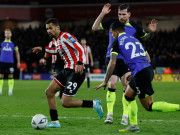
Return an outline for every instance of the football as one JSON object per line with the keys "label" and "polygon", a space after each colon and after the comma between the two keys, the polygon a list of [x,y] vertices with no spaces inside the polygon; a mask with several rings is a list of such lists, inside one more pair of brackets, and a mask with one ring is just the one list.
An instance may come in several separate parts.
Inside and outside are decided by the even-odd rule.
{"label": "football", "polygon": [[35,114],[37,115],[33,116],[31,123],[33,128],[38,129],[43,129],[47,126],[48,122],[47,118],[45,118],[47,117],[42,114]]}

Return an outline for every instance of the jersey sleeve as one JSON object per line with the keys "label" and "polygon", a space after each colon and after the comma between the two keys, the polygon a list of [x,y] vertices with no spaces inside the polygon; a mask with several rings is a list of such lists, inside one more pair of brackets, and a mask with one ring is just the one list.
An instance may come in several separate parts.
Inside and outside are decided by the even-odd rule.
{"label": "jersey sleeve", "polygon": [[141,39],[145,37],[146,37],[147,34],[142,27],[138,24],[134,22],[131,22],[131,24],[136,30],[137,31],[135,35],[136,38]]}
{"label": "jersey sleeve", "polygon": [[89,46],[88,45],[87,51],[88,49],[88,53],[91,53],[91,50]]}
{"label": "jersey sleeve", "polygon": [[110,25],[117,19],[110,19],[108,20],[100,23],[100,25],[102,30],[109,29]]}
{"label": "jersey sleeve", "polygon": [[111,52],[109,53],[113,54],[111,53],[116,54],[118,55],[119,52],[120,54],[119,47],[118,37],[116,38],[115,38],[111,46]]}
{"label": "jersey sleeve", "polygon": [[61,41],[65,43],[67,44],[65,45],[68,45],[74,49],[76,49],[78,51],[79,57],[78,61],[80,62],[84,62],[83,61],[85,55],[83,46],[79,43],[75,37],[68,33],[66,34],[65,34],[61,37]]}
{"label": "jersey sleeve", "polygon": [[14,50],[18,50],[19,48],[16,41],[12,40],[12,42],[14,45]]}

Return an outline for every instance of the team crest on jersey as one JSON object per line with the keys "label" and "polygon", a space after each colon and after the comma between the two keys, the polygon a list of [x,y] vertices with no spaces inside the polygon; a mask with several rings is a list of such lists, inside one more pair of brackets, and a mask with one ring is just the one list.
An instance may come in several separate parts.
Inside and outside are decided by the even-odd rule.
{"label": "team crest on jersey", "polygon": [[76,41],[73,37],[69,37],[68,39],[72,44],[76,42]]}
{"label": "team crest on jersey", "polygon": [[9,46],[8,42],[7,44],[4,48],[3,46],[3,51],[12,51],[11,47],[7,47]]}

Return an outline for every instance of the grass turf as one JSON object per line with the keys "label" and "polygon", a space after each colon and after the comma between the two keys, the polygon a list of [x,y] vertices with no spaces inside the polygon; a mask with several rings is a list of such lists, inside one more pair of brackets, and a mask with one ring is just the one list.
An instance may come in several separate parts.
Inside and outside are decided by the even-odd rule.
{"label": "grass turf", "polygon": [[[91,100],[97,98],[101,99],[104,112],[104,118],[99,120],[97,113],[90,108],[63,108],[60,104],[59,98],[57,98],[58,108],[59,120],[61,124],[62,128],[56,129],[52,129],[36,130],[32,128],[31,123],[32,116],[36,114],[44,114],[50,122],[49,111],[45,94],[45,89],[49,86],[50,81],[22,81],[16,80],[14,89],[13,96],[8,96],[8,90],[7,81],[4,81],[3,94],[0,98],[0,135],[54,135],[58,134],[67,135],[101,135],[109,135],[126,134],[130,135],[132,133],[119,133],[118,130],[127,127],[120,124],[122,113],[122,106],[121,102],[122,96],[122,88],[121,83],[119,83],[116,92],[116,101],[114,109],[114,123],[110,125],[108,124],[103,124],[106,117],[106,90],[100,89],[96,91],[92,88],[89,92],[86,87],[86,82],[84,82],[74,99],[78,99]],[[139,100],[137,98],[138,108],[138,121],[141,131],[138,135],[174,135],[179,134],[180,124],[180,117],[179,112],[171,112],[167,113],[159,112],[147,112],[140,104]],[[180,103],[180,83],[170,83],[154,82],[153,84],[155,92],[154,97],[154,101],[165,101],[178,104]],[[101,83],[102,82],[91,82],[91,87],[93,87]]]}

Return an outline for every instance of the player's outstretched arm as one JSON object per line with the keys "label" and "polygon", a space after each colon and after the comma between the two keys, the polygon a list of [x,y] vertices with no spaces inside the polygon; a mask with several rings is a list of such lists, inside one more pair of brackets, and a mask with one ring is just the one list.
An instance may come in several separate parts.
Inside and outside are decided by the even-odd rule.
{"label": "player's outstretched arm", "polygon": [[114,70],[116,63],[117,58],[117,54],[113,54],[112,52],[110,61],[109,63],[108,66],[106,73],[106,76],[104,82],[98,86],[94,87],[96,90],[102,87],[104,87],[104,91],[105,90],[108,82]]}
{"label": "player's outstretched arm", "polygon": [[107,3],[108,4],[105,4],[100,14],[95,21],[92,27],[93,32],[94,31],[101,30],[100,24],[106,14],[107,14],[111,11],[110,6],[111,8],[111,4]]}
{"label": "player's outstretched arm", "polygon": [[41,51],[42,53],[42,47],[34,47],[33,49],[32,47],[32,52],[36,54],[40,53]]}

